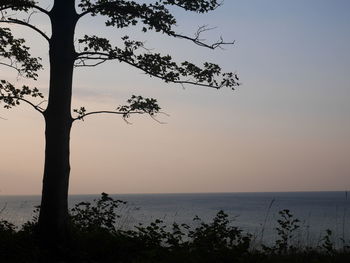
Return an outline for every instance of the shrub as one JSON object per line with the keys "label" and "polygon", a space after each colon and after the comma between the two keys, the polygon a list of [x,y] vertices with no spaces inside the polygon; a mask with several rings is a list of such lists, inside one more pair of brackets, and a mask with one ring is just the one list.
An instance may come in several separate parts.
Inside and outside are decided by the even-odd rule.
{"label": "shrub", "polygon": [[116,233],[116,227],[115,229],[116,219],[120,217],[120,215],[115,214],[120,204],[125,204],[126,202],[119,200],[115,200],[110,197],[106,193],[102,193],[100,199],[93,199],[94,205],[89,202],[81,202],[75,205],[70,211],[70,220],[74,228],[78,229],[79,231],[90,232],[88,231],[104,230],[111,233]]}

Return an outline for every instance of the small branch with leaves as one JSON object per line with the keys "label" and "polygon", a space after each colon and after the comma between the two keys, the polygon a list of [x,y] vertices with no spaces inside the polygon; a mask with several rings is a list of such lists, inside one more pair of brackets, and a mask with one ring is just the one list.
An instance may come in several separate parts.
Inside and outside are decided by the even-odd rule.
{"label": "small branch with leaves", "polygon": [[146,114],[156,121],[162,123],[154,117],[156,114],[161,113],[160,110],[161,109],[158,104],[156,99],[152,98],[145,98],[141,96],[132,95],[132,97],[127,100],[127,104],[125,105],[118,106],[115,111],[99,111],[87,112],[86,107],[80,107],[79,109],[75,109],[72,111],[78,115],[73,121],[78,120],[84,120],[85,117],[98,114],[112,114],[121,115],[124,120],[129,124],[131,123],[128,120],[132,115],[137,114]]}
{"label": "small branch with leaves", "polygon": [[160,0],[159,3],[161,3],[165,5],[173,5],[184,9],[187,11],[192,11],[200,13],[205,13],[214,10],[222,5],[223,1],[211,0],[207,1],[199,0]]}
{"label": "small branch with leaves", "polygon": [[0,11],[7,12],[7,10],[19,11],[28,12],[33,9],[41,12],[47,15],[49,15],[49,11],[37,5],[36,6],[36,1],[32,0],[1,0],[0,5]]}
{"label": "small branch with leaves", "polygon": [[160,1],[153,4],[139,4],[133,1],[113,0],[98,0],[93,3],[89,0],[82,0],[78,7],[82,8],[82,13],[78,16],[82,17],[88,14],[94,16],[98,14],[107,17],[106,26],[111,26],[119,28],[122,28],[143,23],[142,30],[145,34],[149,30],[153,30],[157,32],[161,32],[173,37],[189,40],[202,47],[213,49],[215,49],[224,45],[231,45],[235,42],[225,42],[222,37],[217,42],[210,44],[205,43],[200,38],[200,34],[211,29],[206,26],[199,27],[194,37],[192,37],[176,33],[173,29],[177,22],[175,18],[166,7],[166,5],[173,5],[184,9],[188,11],[194,11],[198,13],[205,13],[214,10],[223,3],[216,0],[205,1],[203,0],[178,0]]}
{"label": "small branch with leaves", "polygon": [[6,80],[0,80],[0,105],[4,103],[3,107],[6,109],[10,109],[13,107],[20,105],[21,102],[25,102],[31,106],[37,111],[43,114],[44,110],[40,105],[44,102],[41,101],[40,103],[36,104],[29,100],[29,98],[44,98],[43,94],[39,92],[40,91],[36,88],[32,88],[32,89],[27,86],[23,85],[21,89],[17,88]]}
{"label": "small branch with leaves", "polygon": [[12,19],[14,18],[2,19],[4,18],[0,19],[0,23],[15,24],[24,26],[29,28],[35,31],[45,38],[48,42],[50,39],[43,31],[29,23],[30,22],[26,20]]}
{"label": "small branch with leaves", "polygon": [[[139,52],[140,48],[144,49],[144,42],[130,40],[128,36],[121,37],[124,42],[124,48],[114,47],[110,44],[109,40],[95,36],[89,36],[85,35],[83,39],[78,40],[80,44],[84,44],[84,51],[76,55],[76,66],[96,66],[109,60],[117,60],[128,64],[141,70],[151,77],[156,77],[166,82],[185,84],[208,87],[219,89],[223,87],[227,87],[234,90],[236,86],[240,85],[238,76],[234,73],[222,73],[220,66],[216,64],[205,62],[202,68],[194,64],[184,60],[180,65],[173,61],[170,55],[163,56],[158,53],[151,53],[148,49],[146,53]],[[89,61],[93,61],[91,64]]]}
{"label": "small branch with leaves", "polygon": [[[48,42],[51,39],[41,30],[37,27],[31,24],[30,22],[32,15],[38,13],[38,11],[47,15],[50,16],[50,12],[36,5],[36,2],[31,0],[1,0],[0,3],[0,15],[1,13],[0,23],[15,24],[27,27],[35,31],[45,38]],[[8,13],[9,10],[14,11],[22,11],[26,13],[29,13],[27,19],[21,19],[23,20],[12,18]]]}
{"label": "small branch with leaves", "polygon": [[1,62],[1,65],[7,66],[16,70],[20,76],[22,76],[36,80],[37,76],[38,76],[37,71],[42,70],[42,65],[40,64],[41,58],[32,57],[29,52],[30,48],[23,44],[25,43],[24,39],[19,38],[15,38],[12,34],[10,28],[0,28],[0,57],[5,58],[4,62]]}

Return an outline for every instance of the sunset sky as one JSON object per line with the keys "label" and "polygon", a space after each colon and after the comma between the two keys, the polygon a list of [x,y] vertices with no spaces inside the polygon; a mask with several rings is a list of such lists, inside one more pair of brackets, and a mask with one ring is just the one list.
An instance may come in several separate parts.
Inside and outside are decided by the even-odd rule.
{"label": "sunset sky", "polygon": [[[74,74],[74,108],[84,106],[89,110],[112,110],[124,103],[132,94],[156,98],[162,108],[169,116],[159,115],[157,119],[167,124],[160,124],[146,116],[131,117],[129,126],[121,117],[110,115],[92,116],[74,124],[71,137],[71,171],[70,194],[116,193],[238,192],[350,190],[350,0],[225,0],[222,7],[213,12],[201,15],[172,8],[178,19],[177,32],[192,36],[199,26],[204,25],[215,28],[202,36],[209,44],[222,36],[228,41],[235,40],[235,44],[215,51],[197,46],[190,42],[155,33],[142,34],[139,27],[125,29],[105,28],[103,18],[86,17],[78,24],[76,35],[91,34],[108,37],[117,45],[121,36],[129,34],[131,38],[145,41],[148,48],[170,55],[177,61],[189,60],[199,64],[206,61],[220,64],[224,71],[238,72],[242,85],[236,91],[167,84],[158,79],[152,78],[129,66],[112,61],[95,68],[77,68]],[[0,129],[0,194],[41,194],[44,157],[44,122],[42,117],[26,105],[10,110],[0,109]],[[21,84],[26,83],[37,86],[44,94],[48,94],[48,45],[38,34],[19,26],[13,26],[15,36],[26,38],[34,54],[43,58],[44,68],[36,83],[19,77],[11,69],[0,66],[0,78]],[[37,14],[32,17],[32,22],[50,35],[49,21],[43,15]],[[49,8],[52,2],[48,0],[37,0],[42,7]]]}

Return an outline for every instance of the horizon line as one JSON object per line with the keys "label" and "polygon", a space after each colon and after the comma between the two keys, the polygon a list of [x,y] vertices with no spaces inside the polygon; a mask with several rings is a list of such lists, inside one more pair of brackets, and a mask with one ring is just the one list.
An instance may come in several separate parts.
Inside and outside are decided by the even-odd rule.
{"label": "horizon line", "polygon": [[[109,195],[171,195],[192,194],[240,194],[259,193],[318,193],[325,192],[323,193],[338,192],[343,192],[348,194],[349,190],[312,190],[308,191],[306,190],[302,190],[300,191],[247,191],[233,192],[235,191],[229,192],[176,192],[172,192],[140,193],[106,193]],[[78,195],[82,196],[87,195],[85,196],[92,195],[100,195],[106,192],[101,192],[103,193],[78,193],[68,194],[68,196],[78,196]],[[1,194],[0,192],[0,196],[41,196],[41,194]]]}

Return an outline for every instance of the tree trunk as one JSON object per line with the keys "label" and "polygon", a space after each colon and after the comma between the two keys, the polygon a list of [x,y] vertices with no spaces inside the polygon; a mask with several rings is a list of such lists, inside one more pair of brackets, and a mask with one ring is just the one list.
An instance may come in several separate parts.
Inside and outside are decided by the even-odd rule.
{"label": "tree trunk", "polygon": [[50,80],[48,106],[44,113],[46,126],[45,135],[46,142],[45,157],[45,162],[41,206],[39,218],[39,233],[41,241],[46,245],[51,246],[63,245],[67,238],[68,232],[68,192],[70,168],[69,155],[69,149],[70,133],[72,124],[71,109],[72,84],[73,76],[73,68],[75,56],[74,43],[74,32],[77,20],[77,15],[75,9],[75,0],[55,0],[54,5],[50,13],[52,29],[52,35],[50,41],[49,53],[50,61]]}

